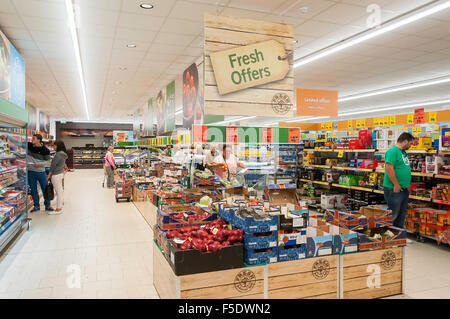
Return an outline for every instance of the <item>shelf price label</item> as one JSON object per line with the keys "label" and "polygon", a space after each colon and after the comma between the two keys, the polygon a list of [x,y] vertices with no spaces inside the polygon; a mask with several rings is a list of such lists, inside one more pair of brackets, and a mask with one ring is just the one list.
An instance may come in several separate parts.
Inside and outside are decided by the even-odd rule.
{"label": "shelf price label", "polygon": [[437,122],[437,112],[430,112],[429,115],[429,122],[432,123]]}
{"label": "shelf price label", "polygon": [[434,132],[436,132],[436,133],[440,132],[440,126],[435,126],[434,128]]}
{"label": "shelf price label", "polygon": [[344,155],[344,151],[342,150],[341,149],[338,153],[338,158],[343,158]]}
{"label": "shelf price label", "polygon": [[290,128],[289,131],[289,143],[292,144],[298,144],[299,142],[299,129],[295,128]]}
{"label": "shelf price label", "polygon": [[390,125],[396,125],[396,116],[390,116]]}
{"label": "shelf price label", "polygon": [[418,108],[420,109],[415,109],[414,116],[414,124],[424,124],[425,122],[425,115],[424,108]]}
{"label": "shelf price label", "polygon": [[262,142],[265,144],[271,144],[273,141],[273,129],[271,128],[262,128],[262,134],[263,134],[262,138]]}
{"label": "shelf price label", "polygon": [[347,128],[352,129],[353,127],[353,120],[348,120],[347,123]]}
{"label": "shelf price label", "polygon": [[362,128],[366,127],[366,120],[364,119],[360,119],[362,120],[356,120],[356,127],[358,128]]}

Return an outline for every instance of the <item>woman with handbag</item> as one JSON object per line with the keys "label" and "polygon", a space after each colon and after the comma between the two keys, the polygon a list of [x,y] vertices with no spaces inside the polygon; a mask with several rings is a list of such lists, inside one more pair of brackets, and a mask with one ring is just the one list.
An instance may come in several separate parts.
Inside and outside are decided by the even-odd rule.
{"label": "woman with handbag", "polygon": [[55,143],[56,147],[56,153],[51,163],[50,170],[48,177],[49,182],[53,185],[57,199],[57,203],[56,210],[48,212],[49,215],[57,215],[62,213],[62,211],[64,200],[63,182],[64,174],[66,163],[68,157],[65,145],[62,141],[58,141]]}
{"label": "woman with handbag", "polygon": [[106,155],[105,156],[105,167],[107,174],[107,187],[109,188],[113,188],[114,186],[114,170],[116,169],[115,160],[113,155],[114,147],[110,146]]}

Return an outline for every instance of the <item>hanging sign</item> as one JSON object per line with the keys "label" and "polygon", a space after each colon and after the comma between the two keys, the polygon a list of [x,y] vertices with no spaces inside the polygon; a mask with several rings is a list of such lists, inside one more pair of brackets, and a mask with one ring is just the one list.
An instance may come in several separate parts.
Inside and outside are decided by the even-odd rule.
{"label": "hanging sign", "polygon": [[407,117],[407,124],[414,124],[414,114],[408,114]]}
{"label": "hanging sign", "polygon": [[347,128],[352,129],[353,127],[353,120],[348,120],[347,123]]}
{"label": "hanging sign", "polygon": [[286,56],[286,52],[284,46],[276,40],[270,40],[250,45],[240,47],[212,53],[210,55],[215,77],[219,92],[221,95],[242,90],[248,88],[284,79],[290,69],[290,67],[287,59],[282,60],[278,58]]}
{"label": "hanging sign", "polygon": [[359,119],[361,120],[356,120],[356,127],[359,128],[365,128],[366,126],[366,120],[364,119]]}
{"label": "hanging sign", "polygon": [[207,126],[198,125],[194,125],[193,128],[193,142],[196,143],[203,143],[207,142]]}
{"label": "hanging sign", "polygon": [[298,144],[299,142],[299,131],[301,131],[297,128],[289,128],[289,143],[292,144]]}
{"label": "hanging sign", "polygon": [[226,130],[226,142],[229,143],[235,144],[238,143],[238,127],[227,127]]}
{"label": "hanging sign", "polygon": [[424,108],[419,108],[421,109],[415,109],[414,116],[414,124],[424,124],[425,122],[425,115]]}
{"label": "hanging sign", "polygon": [[338,117],[338,93],[339,92],[335,91],[308,89],[299,88],[296,93],[297,97],[297,116],[323,116]]}
{"label": "hanging sign", "polygon": [[269,144],[273,143],[273,129],[271,128],[262,128],[262,143],[267,144],[265,143]]}
{"label": "hanging sign", "polygon": [[389,117],[390,119],[390,125],[396,125],[396,116],[391,116]]}

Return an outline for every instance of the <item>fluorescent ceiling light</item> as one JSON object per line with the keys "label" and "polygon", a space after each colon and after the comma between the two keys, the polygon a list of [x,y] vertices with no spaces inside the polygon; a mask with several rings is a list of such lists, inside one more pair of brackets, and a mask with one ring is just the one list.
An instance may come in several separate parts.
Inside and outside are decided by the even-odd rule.
{"label": "fluorescent ceiling light", "polygon": [[284,122],[290,123],[301,122],[306,122],[306,121],[322,119],[331,118],[328,116],[321,116],[319,117],[313,117],[298,119],[290,120]]}
{"label": "fluorescent ceiling light", "polygon": [[344,102],[363,98],[397,92],[412,89],[434,85],[446,83],[450,82],[450,76],[445,76],[447,77],[443,77],[425,80],[418,82],[407,84],[392,87],[384,89],[376,90],[358,94],[351,95],[339,98],[338,102]]}
{"label": "fluorescent ceiling light", "polygon": [[450,7],[450,1],[445,0],[429,8],[425,8],[416,13],[413,13],[396,21],[398,19],[374,29],[366,33],[344,42],[336,45],[312,55],[301,58],[294,64],[294,68],[301,66],[327,56],[345,49],[352,46],[376,37],[385,33],[389,32],[416,21],[446,9]]}
{"label": "fluorescent ceiling light", "polygon": [[353,112],[345,112],[339,113],[339,117],[344,116],[363,114],[372,113],[395,110],[411,108],[422,107],[426,106],[442,104],[446,103],[450,103],[450,99],[444,99],[446,100],[441,100],[418,103],[393,106],[385,107],[373,109],[369,109],[361,111]]}
{"label": "fluorescent ceiling light", "polygon": [[79,45],[77,32],[76,27],[74,11],[72,0],[65,0],[65,2],[68,18],[68,22],[70,31],[75,52],[76,60],[77,67],[80,79],[82,89],[83,99],[84,104],[87,118],[89,121],[89,113],[87,97],[83,70]]}
{"label": "fluorescent ceiling light", "polygon": [[226,124],[228,123],[242,121],[244,120],[256,118],[256,116],[247,116],[249,117],[245,117],[237,118],[229,120],[216,123],[214,124],[217,125]]}

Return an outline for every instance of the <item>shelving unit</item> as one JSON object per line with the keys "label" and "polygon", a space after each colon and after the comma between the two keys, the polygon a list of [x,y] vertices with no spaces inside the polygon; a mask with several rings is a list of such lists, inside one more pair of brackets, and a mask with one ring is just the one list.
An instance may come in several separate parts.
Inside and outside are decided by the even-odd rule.
{"label": "shelving unit", "polygon": [[74,168],[77,169],[103,168],[104,158],[108,149],[101,147],[92,148],[82,147],[74,147]]}

